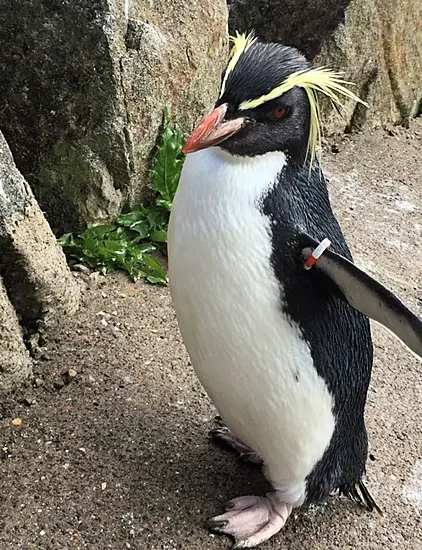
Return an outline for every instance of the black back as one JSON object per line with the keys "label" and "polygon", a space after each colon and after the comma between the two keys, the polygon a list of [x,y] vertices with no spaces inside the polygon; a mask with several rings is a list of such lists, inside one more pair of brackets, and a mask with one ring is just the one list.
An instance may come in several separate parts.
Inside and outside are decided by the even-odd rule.
{"label": "black back", "polygon": [[355,310],[339,296],[338,288],[316,270],[305,271],[302,253],[301,233],[307,233],[319,241],[327,237],[332,241],[332,250],[349,259],[353,259],[331,207],[324,177],[316,163],[309,178],[308,168],[291,157],[274,188],[263,198],[259,208],[271,220],[273,253],[271,258],[273,269],[283,288],[283,296],[280,301],[286,312],[300,327],[303,337],[309,344],[315,367],[326,383],[335,400],[334,414],[336,419],[335,431],[329,447],[307,480],[307,500],[311,502],[323,500],[329,493],[338,488],[346,492],[355,487],[364,473],[367,454],[367,438],[364,420],[364,410],[372,366],[373,354],[369,322],[367,318]]}

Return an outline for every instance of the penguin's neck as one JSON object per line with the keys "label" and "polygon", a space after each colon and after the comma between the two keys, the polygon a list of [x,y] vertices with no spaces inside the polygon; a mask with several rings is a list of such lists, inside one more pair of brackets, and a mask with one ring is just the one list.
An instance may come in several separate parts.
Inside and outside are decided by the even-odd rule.
{"label": "penguin's neck", "polygon": [[235,201],[242,204],[253,204],[263,196],[278,180],[287,163],[285,152],[276,151],[253,157],[245,157],[233,155],[218,147],[213,147],[208,149],[189,155],[185,162],[180,185],[190,187],[196,199],[202,198],[210,201],[209,206],[212,210],[213,203],[224,201]]}

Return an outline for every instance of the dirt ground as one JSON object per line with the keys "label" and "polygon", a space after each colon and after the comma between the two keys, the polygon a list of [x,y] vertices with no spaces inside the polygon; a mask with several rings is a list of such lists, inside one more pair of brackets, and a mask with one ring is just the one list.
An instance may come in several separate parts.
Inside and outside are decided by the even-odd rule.
{"label": "dirt ground", "polygon": [[[194,376],[179,335],[167,288],[131,283],[123,274],[105,277],[77,272],[83,290],[83,303],[79,312],[50,335],[35,365],[35,379],[0,401],[0,550],[159,549],[221,550],[230,547],[230,540],[207,533],[204,523],[229,498],[266,489],[259,471],[238,461],[235,456],[211,444],[206,431],[213,426],[214,410]],[[309,550],[390,549],[422,550],[422,364],[381,328],[374,326],[375,368],[366,412],[371,444],[371,458],[368,462],[368,485],[384,511],[384,517],[361,510],[345,498],[334,498],[324,506],[299,509],[283,531],[263,547],[270,549]],[[417,312],[422,313],[421,255],[422,213],[422,119],[416,120],[409,130],[380,131],[338,140],[326,154],[324,163],[335,208],[355,255],[355,261],[401,295]],[[23,420],[19,427],[11,423],[16,418]]]}

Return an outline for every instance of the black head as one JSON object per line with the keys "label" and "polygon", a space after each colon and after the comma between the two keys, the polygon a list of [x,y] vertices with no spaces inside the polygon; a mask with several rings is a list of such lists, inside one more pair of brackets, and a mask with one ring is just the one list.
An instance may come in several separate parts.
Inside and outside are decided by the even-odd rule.
{"label": "black head", "polygon": [[246,110],[241,107],[245,102],[266,96],[283,82],[292,74],[308,69],[309,64],[301,53],[294,48],[275,43],[265,43],[255,40],[242,55],[224,82],[225,73],[222,80],[224,90],[215,107],[228,103],[226,119],[244,118],[245,122],[240,130],[226,140],[220,143],[221,147],[233,154],[244,156],[253,156],[272,151],[283,151],[292,156],[299,156],[303,159],[305,155],[309,136],[309,102],[305,91],[301,88],[295,87],[275,99],[263,103],[259,106]]}
{"label": "black head", "polygon": [[[242,106],[247,102],[265,96],[284,82],[289,75],[308,69],[309,65],[305,58],[294,48],[275,43],[266,43],[255,40],[241,51],[236,61],[236,44],[226,70],[222,77],[221,95],[215,106],[219,111],[215,119],[198,133],[194,133],[185,147],[185,152],[195,151],[212,145],[217,145],[235,155],[246,156],[260,155],[272,151],[282,151],[294,156],[305,158],[309,135],[309,102],[305,91],[299,87],[294,87],[279,97],[265,102],[254,108],[246,109]],[[207,117],[202,124],[207,123]]]}

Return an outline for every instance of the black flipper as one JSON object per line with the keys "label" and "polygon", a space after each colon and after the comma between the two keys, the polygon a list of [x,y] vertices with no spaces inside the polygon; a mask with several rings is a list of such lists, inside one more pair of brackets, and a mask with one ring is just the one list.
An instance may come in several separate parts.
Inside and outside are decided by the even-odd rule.
{"label": "black flipper", "polygon": [[[380,323],[394,334],[412,351],[418,356],[422,358],[422,319],[415,314],[395,295],[385,287],[344,257],[327,249],[311,270],[315,269],[325,274],[336,286],[344,298],[353,307],[368,317]],[[319,243],[308,235],[302,235],[301,239],[303,257],[305,261]]]}

